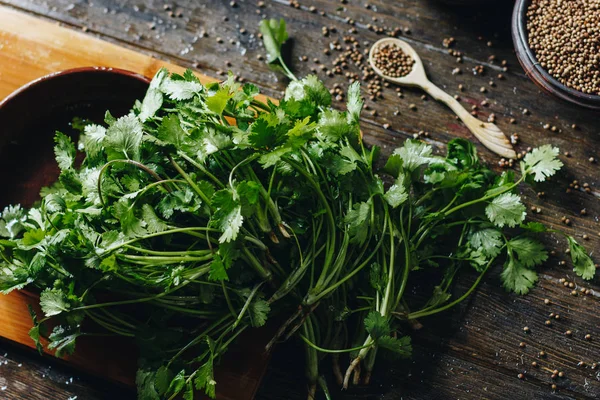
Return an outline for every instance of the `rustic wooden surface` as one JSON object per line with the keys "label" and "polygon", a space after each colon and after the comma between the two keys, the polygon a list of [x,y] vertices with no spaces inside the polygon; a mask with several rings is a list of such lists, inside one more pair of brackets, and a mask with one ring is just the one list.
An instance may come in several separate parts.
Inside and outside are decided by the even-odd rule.
{"label": "rustic wooden surface", "polygon": [[[381,36],[368,29],[367,24],[410,29],[410,34],[402,34],[420,53],[432,82],[457,95],[459,83],[466,88],[460,95],[464,104],[478,104],[486,98],[490,106],[479,106],[482,119],[494,112],[499,127],[506,133],[519,133],[518,151],[550,142],[571,155],[562,157],[566,167],[558,178],[538,189],[547,195],[539,199],[533,189],[523,189],[528,205],[541,208],[529,218],[563,228],[579,238],[586,234],[591,238],[584,244],[596,255],[600,249],[599,164],[587,161],[591,157],[600,158],[600,115],[558,101],[543,94],[526,78],[513,53],[509,25],[512,2],[504,1],[461,9],[442,5],[432,0],[348,0],[345,4],[331,0],[299,0],[300,8],[290,7],[287,0],[265,0],[265,8],[258,8],[258,0],[237,0],[232,8],[229,1],[214,0],[165,2],[156,0],[0,0],[4,4],[177,64],[197,68],[217,78],[218,72],[229,69],[261,87],[264,93],[277,96],[286,85],[281,76],[270,71],[257,57],[264,52],[256,36],[258,23],[263,17],[286,18],[291,38],[291,66],[301,77],[317,66],[311,59],[316,58],[329,67],[337,52],[327,57],[322,51],[333,41],[351,33],[362,43],[372,43]],[[558,265],[565,258],[565,243],[551,238],[546,242],[558,252],[540,272],[540,282],[529,295],[521,297],[503,292],[496,268],[467,303],[440,317],[423,320],[424,329],[414,334],[416,344],[413,361],[378,365],[372,386],[341,392],[333,388],[333,397],[344,399],[587,399],[600,398],[600,374],[590,364],[600,361],[600,285],[575,279],[568,265]],[[420,130],[430,132],[430,142],[441,149],[452,136],[468,137],[468,133],[441,104],[421,99],[421,92],[405,89],[401,100],[391,88],[384,91],[384,98],[368,105],[377,112],[376,117],[365,111],[362,128],[369,143],[383,146],[385,152]],[[63,399],[78,395],[78,399],[132,399],[133,395],[81,375],[71,387],[61,378],[77,372],[52,364],[59,378],[44,378],[42,371],[51,363],[5,343],[0,343],[0,357],[6,350],[8,363],[0,366],[0,399]],[[305,399],[300,349],[294,342],[278,347],[257,399]],[[565,277],[580,287],[592,289],[589,295],[572,296],[557,280]],[[455,37],[454,49],[464,53],[462,64],[458,64],[442,45],[443,38]],[[590,185],[590,193],[580,190],[565,191],[574,179]],[[565,376],[554,381],[559,390],[551,391],[551,371],[558,368]],[[492,164],[499,160],[479,145],[482,156]],[[561,314],[551,327],[544,326],[550,312]],[[476,64],[485,66],[484,76],[471,73]],[[321,27],[335,27],[337,31],[324,38]],[[343,76],[328,78],[329,85],[345,82]],[[564,215],[573,223],[565,227],[559,220]],[[500,61],[507,60],[508,71],[503,73]],[[530,326],[531,334],[523,334],[523,326]],[[544,128],[545,123],[556,127],[556,132]],[[571,338],[563,335],[567,329],[574,331]],[[544,350],[548,356],[539,359],[538,352]],[[463,74],[451,75],[457,66]],[[417,105],[417,111],[409,110],[410,103]],[[302,55],[308,56],[309,62],[299,61]],[[518,373],[525,373],[524,381],[517,378]],[[499,72],[505,76],[504,80],[496,79]],[[541,368],[530,366],[535,359]],[[582,338],[590,332],[592,341]],[[588,215],[579,216],[584,207]]]}

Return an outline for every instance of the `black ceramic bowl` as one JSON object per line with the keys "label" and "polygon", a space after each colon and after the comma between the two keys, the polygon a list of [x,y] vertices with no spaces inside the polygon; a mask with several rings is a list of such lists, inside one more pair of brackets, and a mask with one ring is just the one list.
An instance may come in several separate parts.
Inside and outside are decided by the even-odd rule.
{"label": "black ceramic bowl", "polygon": [[526,13],[531,0],[517,0],[513,11],[512,24],[512,33],[515,50],[518,60],[528,76],[542,89],[547,93],[564,100],[581,106],[593,109],[600,110],[600,95],[595,95],[587,94],[568,87],[557,80],[548,73],[545,69],[541,67],[537,61],[534,53],[528,43],[528,36],[526,22]]}
{"label": "black ceramic bowl", "polygon": [[76,132],[70,124],[75,116],[102,124],[106,110],[110,110],[115,117],[126,114],[132,107],[136,99],[142,99],[149,84],[149,79],[141,75],[129,71],[98,67],[85,67],[58,72],[35,80],[17,90],[0,102],[0,189],[0,207],[10,204],[17,203],[28,206],[38,199],[40,189],[55,182],[59,173],[53,154],[53,141],[56,130],[75,137]]}

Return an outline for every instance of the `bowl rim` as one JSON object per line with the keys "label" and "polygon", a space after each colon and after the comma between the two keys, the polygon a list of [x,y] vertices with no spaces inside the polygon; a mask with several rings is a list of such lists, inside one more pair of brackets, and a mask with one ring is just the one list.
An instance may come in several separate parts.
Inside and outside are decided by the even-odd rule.
{"label": "bowl rim", "polygon": [[118,68],[99,66],[83,66],[59,71],[48,74],[35,79],[21,86],[12,92],[0,101],[0,110],[7,104],[31,88],[39,85],[45,82],[59,77],[90,73],[101,73],[118,75],[132,78],[144,83],[149,84],[152,79],[139,73],[132,71]]}
{"label": "bowl rim", "polygon": [[[532,0],[517,0],[514,8],[513,17],[513,23],[516,27],[516,32],[513,32],[513,38],[521,43],[524,52],[533,69],[556,88],[565,93],[561,97],[572,102],[590,107],[589,105],[580,103],[582,101],[600,104],[600,95],[588,94],[569,87],[560,82],[546,71],[537,60],[535,55],[528,42],[528,33],[526,27],[526,11]],[[577,100],[570,97],[564,97],[565,94],[577,98]]]}

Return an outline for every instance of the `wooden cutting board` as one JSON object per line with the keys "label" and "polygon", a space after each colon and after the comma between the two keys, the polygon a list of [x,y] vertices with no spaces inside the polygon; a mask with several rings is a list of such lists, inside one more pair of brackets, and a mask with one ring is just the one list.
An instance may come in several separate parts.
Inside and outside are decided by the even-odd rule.
{"label": "wooden cutting board", "polygon": [[[67,69],[86,66],[97,66],[118,68],[132,71],[151,77],[163,66],[174,72],[184,72],[183,68],[57,25],[5,7],[0,7],[0,100],[21,86],[44,75]],[[269,336],[265,331],[255,330],[240,338],[240,343],[228,352],[216,374],[218,398],[224,400],[248,400],[253,398],[268,363],[268,356],[262,350]],[[131,343],[121,340],[106,342],[85,337],[77,346],[77,353],[67,359],[68,363],[84,371],[127,385],[134,385],[137,356]],[[0,337],[31,347],[35,346],[27,334],[32,325],[26,304],[37,305],[37,296],[23,292],[14,292],[6,296],[0,295]],[[203,83],[215,82],[214,78],[196,73]]]}

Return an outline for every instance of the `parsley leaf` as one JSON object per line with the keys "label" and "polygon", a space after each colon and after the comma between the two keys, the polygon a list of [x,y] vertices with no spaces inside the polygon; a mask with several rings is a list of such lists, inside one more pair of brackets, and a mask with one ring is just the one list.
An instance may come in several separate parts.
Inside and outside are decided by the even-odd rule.
{"label": "parsley leaf", "polygon": [[493,224],[499,227],[502,227],[506,225],[510,227],[514,227],[520,224],[526,217],[526,209],[518,195],[511,193],[504,193],[495,198],[489,203],[485,209],[486,215]]}

